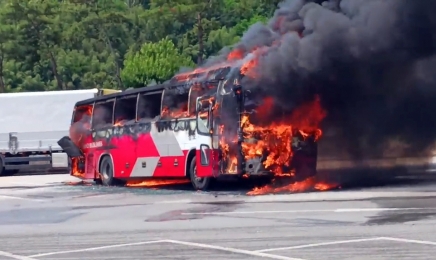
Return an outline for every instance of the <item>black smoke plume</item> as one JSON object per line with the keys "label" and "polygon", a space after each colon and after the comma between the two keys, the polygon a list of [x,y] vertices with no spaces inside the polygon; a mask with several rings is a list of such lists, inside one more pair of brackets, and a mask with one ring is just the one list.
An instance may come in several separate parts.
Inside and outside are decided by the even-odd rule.
{"label": "black smoke plume", "polygon": [[425,152],[436,139],[436,0],[333,0],[327,1],[287,0],[280,4],[274,16],[267,25],[255,24],[244,34],[241,41],[234,47],[248,52],[255,47],[264,46],[270,47],[259,59],[256,79],[243,78],[243,86],[269,93],[282,108],[291,109],[312,99],[315,95],[319,95],[323,106],[328,114],[323,123],[323,129],[327,133],[329,128],[340,129],[335,135],[336,145],[344,148],[355,157],[382,155],[389,142],[395,139],[409,145],[408,153],[414,154]]}

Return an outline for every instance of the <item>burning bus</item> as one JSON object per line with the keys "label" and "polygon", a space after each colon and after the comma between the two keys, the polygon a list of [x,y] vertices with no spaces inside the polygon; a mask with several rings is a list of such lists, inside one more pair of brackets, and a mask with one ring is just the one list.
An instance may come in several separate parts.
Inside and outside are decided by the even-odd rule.
{"label": "burning bus", "polygon": [[[227,66],[177,75],[162,85],[150,86],[80,101],[76,103],[72,118],[70,135],[62,138],[58,142],[72,160],[71,174],[82,179],[92,179],[105,185],[123,185],[136,181],[159,178],[189,179],[194,189],[207,190],[213,181],[228,176],[238,178],[258,176],[286,176],[298,182],[316,174],[317,142],[323,132],[317,127],[323,112],[317,99],[305,107],[300,107],[292,111],[281,111],[281,117],[272,123],[264,124],[266,118],[272,113],[277,114],[277,108],[272,99],[263,93],[256,93],[244,87],[241,80],[244,76],[239,69],[237,74],[233,67]],[[310,118],[314,110],[317,114],[314,118]]]}

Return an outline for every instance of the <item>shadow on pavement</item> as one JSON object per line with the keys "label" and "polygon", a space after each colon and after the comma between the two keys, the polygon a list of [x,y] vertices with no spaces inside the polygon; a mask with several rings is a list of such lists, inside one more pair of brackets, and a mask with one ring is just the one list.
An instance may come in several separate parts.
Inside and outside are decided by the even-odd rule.
{"label": "shadow on pavement", "polygon": [[[415,186],[431,184],[436,184],[436,174],[427,172],[409,172],[397,169],[388,171],[374,170],[362,170],[326,172],[320,172],[317,176],[317,181],[331,183],[336,183],[338,188],[328,189],[331,190],[355,190],[365,188],[387,187],[410,186]],[[215,182],[207,193],[227,193],[243,195],[257,187],[261,187],[268,184],[265,180],[259,181],[260,180],[242,179],[238,181],[229,181]],[[156,191],[165,191],[194,192],[190,183],[180,184],[174,184],[150,186],[122,187],[104,187],[92,182],[70,182],[65,184],[72,186],[94,186],[102,191],[106,189],[116,190],[119,189],[123,191],[129,190],[133,192],[140,192],[141,190]],[[291,192],[282,192],[286,194]]]}

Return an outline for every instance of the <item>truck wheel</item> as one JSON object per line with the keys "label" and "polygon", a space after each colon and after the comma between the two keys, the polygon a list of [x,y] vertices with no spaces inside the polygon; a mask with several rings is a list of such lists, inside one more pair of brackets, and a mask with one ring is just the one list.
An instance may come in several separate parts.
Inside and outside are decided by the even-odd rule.
{"label": "truck wheel", "polygon": [[190,164],[190,169],[189,176],[192,184],[195,190],[202,190],[204,191],[208,189],[210,185],[212,180],[211,177],[201,177],[203,178],[197,177],[197,172],[196,157],[194,156]]}
{"label": "truck wheel", "polygon": [[6,171],[5,171],[2,158],[0,156],[0,177],[3,176],[4,176]]}
{"label": "truck wheel", "polygon": [[114,170],[111,158],[109,156],[105,156],[102,161],[100,167],[100,173],[101,183],[106,186],[120,186],[124,185],[124,182],[113,177],[114,173]]}

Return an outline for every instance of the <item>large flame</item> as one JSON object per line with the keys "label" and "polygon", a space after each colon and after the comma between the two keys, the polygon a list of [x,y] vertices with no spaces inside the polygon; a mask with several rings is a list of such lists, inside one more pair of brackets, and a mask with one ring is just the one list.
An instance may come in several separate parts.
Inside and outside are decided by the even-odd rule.
{"label": "large flame", "polygon": [[[278,122],[265,126],[257,126],[250,122],[250,114],[245,114],[242,118],[241,124],[245,134],[244,138],[247,140],[253,139],[253,142],[244,142],[242,146],[245,159],[250,159],[267,154],[269,154],[263,162],[265,168],[273,172],[276,177],[291,177],[295,176],[295,172],[291,170],[284,172],[284,166],[288,166],[292,158],[293,154],[291,147],[291,142],[293,135],[296,131],[304,138],[314,136],[316,141],[323,135],[319,125],[326,115],[326,112],[322,109],[319,98],[315,98],[312,102],[306,103],[298,108],[282,122]],[[297,192],[313,190],[328,190],[338,186],[333,184],[317,182],[315,177],[310,177],[304,181],[282,184],[284,183],[275,180],[269,185],[260,188],[256,188],[248,193],[250,195],[257,195],[269,193],[284,192]],[[267,97],[264,101],[263,105],[258,108],[256,115],[258,119],[265,118],[269,116],[273,102],[271,98]],[[231,153],[229,149],[230,145],[227,141],[225,135],[221,136],[220,144],[225,156],[229,156]],[[231,155],[227,171],[231,173],[236,173],[237,160],[236,155]],[[221,133],[223,133],[225,126],[220,126]],[[236,138],[229,143],[236,142]]]}

